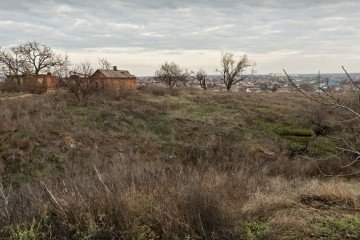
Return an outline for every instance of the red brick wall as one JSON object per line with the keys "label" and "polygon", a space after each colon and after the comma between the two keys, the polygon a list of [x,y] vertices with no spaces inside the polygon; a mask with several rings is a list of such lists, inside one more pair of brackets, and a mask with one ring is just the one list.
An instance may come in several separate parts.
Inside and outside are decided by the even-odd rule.
{"label": "red brick wall", "polygon": [[113,90],[117,91],[123,89],[136,90],[137,88],[137,84],[136,79],[135,77],[123,78],[107,78],[100,73],[98,72],[96,72],[92,77],[95,79],[98,84],[98,86],[103,88],[106,90]]}
{"label": "red brick wall", "polygon": [[124,89],[135,90],[137,89],[136,79],[134,78],[106,78],[104,79],[100,79],[99,82],[104,88],[105,89],[110,90],[114,90],[116,91]]}
{"label": "red brick wall", "polygon": [[59,89],[60,85],[60,80],[52,76],[46,75],[44,78],[43,83],[44,89],[45,87],[45,92],[53,92]]}
{"label": "red brick wall", "polygon": [[33,93],[40,93],[51,92],[57,90],[60,86],[60,81],[56,78],[50,75],[39,75],[37,76],[21,76],[20,82],[20,86],[18,83],[16,78],[14,77],[7,79],[6,84],[5,82],[6,87],[6,91],[19,91]]}

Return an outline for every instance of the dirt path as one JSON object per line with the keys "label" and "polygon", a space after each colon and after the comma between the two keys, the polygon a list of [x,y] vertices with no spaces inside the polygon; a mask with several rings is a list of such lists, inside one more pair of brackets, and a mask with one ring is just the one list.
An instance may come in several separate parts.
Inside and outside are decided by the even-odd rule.
{"label": "dirt path", "polygon": [[0,100],[11,100],[16,99],[29,97],[34,95],[32,94],[21,94],[23,95],[14,96],[6,97],[2,97],[0,94]]}

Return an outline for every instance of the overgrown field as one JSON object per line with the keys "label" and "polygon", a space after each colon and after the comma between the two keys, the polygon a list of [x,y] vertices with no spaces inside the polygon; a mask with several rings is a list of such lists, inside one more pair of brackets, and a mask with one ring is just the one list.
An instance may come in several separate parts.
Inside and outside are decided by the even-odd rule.
{"label": "overgrown field", "polygon": [[0,97],[0,239],[360,239],[360,182],[356,174],[343,177],[356,171],[360,166],[342,167],[351,161],[351,155],[341,155],[331,158],[340,152],[336,147],[342,144],[338,138],[357,138],[359,131],[359,122],[339,125],[339,114],[336,109],[321,109],[296,93],[268,93],[256,94],[213,92],[194,90],[174,91],[153,90],[126,94],[122,96],[93,96],[86,105],[78,104],[72,96],[66,94],[38,95],[15,98],[8,94]]}

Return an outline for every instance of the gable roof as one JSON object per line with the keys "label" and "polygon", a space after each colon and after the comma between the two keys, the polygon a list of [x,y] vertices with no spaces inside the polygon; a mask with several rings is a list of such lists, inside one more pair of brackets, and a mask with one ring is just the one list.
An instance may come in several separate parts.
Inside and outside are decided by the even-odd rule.
{"label": "gable roof", "polygon": [[135,76],[130,74],[129,71],[125,70],[113,70],[99,69],[95,72],[99,72],[105,76],[105,77],[110,78],[135,78]]}

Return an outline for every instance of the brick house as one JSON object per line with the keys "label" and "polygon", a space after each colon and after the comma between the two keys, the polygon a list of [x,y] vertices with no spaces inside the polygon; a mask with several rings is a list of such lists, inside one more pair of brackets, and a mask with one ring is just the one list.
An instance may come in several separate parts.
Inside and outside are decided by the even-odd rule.
{"label": "brick house", "polygon": [[96,70],[94,74],[91,77],[96,83],[98,87],[105,89],[109,89],[113,90],[118,91],[125,88],[125,89],[136,90],[137,88],[136,76],[130,74],[129,71],[125,70],[118,70],[116,66],[114,66],[112,70],[100,69]]}
{"label": "brick house", "polygon": [[5,90],[8,91],[20,91],[32,93],[47,93],[56,91],[60,86],[61,82],[58,78],[53,76],[49,73],[47,74],[31,75],[11,76],[7,76],[6,80],[5,81]]}

